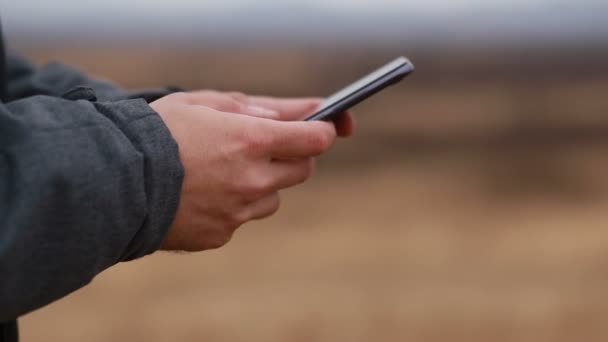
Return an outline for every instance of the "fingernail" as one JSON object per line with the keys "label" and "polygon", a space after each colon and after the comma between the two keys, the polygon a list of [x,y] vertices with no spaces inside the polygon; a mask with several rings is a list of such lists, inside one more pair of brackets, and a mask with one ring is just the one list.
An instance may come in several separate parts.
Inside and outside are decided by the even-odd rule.
{"label": "fingernail", "polygon": [[277,111],[257,106],[248,106],[248,112],[252,115],[268,118],[276,118],[280,115]]}

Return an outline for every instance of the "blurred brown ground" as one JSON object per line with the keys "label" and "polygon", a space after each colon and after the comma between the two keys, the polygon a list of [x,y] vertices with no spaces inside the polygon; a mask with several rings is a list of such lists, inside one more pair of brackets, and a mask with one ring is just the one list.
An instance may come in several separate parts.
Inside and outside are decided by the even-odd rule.
{"label": "blurred brown ground", "polygon": [[[608,339],[608,130],[608,49],[581,45],[564,47],[458,48],[415,48],[406,52],[419,66],[414,77],[358,107],[359,136],[343,142],[320,161],[317,174],[310,183],[283,193],[283,209],[274,218],[245,226],[227,248],[188,256],[162,253],[110,269],[84,289],[21,320],[23,341],[537,341],[604,341]],[[26,47],[25,51],[41,63],[56,58],[130,87],[173,84],[191,88],[210,88],[289,96],[328,94],[404,51],[363,49],[291,48],[235,49],[215,46],[204,49],[131,47],[92,48],[86,46]]]}

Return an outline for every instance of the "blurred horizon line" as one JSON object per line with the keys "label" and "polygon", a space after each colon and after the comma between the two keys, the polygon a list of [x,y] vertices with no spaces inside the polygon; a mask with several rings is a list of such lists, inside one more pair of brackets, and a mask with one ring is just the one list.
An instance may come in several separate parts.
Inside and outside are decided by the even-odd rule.
{"label": "blurred horizon line", "polygon": [[[306,3],[290,6],[284,4],[254,3],[237,7],[219,3],[215,4],[187,2],[190,7],[176,8],[165,8],[160,3],[142,8],[133,4],[128,6],[109,3],[96,9],[93,16],[89,7],[71,0],[63,0],[69,7],[58,11],[56,6],[46,8],[31,4],[18,2],[3,5],[2,17],[4,32],[10,40],[32,42],[39,44],[66,41],[112,43],[152,42],[157,41],[185,44],[200,42],[216,45],[246,45],[251,44],[276,45],[309,43],[347,45],[409,43],[418,45],[451,43],[483,45],[494,42],[498,44],[539,44],[563,45],[584,43],[601,44],[608,34],[608,22],[604,17],[608,4],[584,2],[576,4],[561,0],[552,3],[545,1],[535,4],[470,6],[457,10],[443,6],[426,8],[402,5],[384,8],[370,5],[369,11],[349,11],[348,6],[333,10]],[[198,5],[208,11],[196,10]]]}
{"label": "blurred horizon line", "polygon": [[468,49],[483,50],[503,50],[525,48],[530,48],[539,50],[550,49],[586,48],[593,50],[603,50],[608,49],[608,42],[604,34],[590,34],[583,37],[551,37],[531,35],[522,38],[509,36],[498,36],[476,37],[454,35],[450,36],[419,38],[410,37],[401,39],[391,37],[363,39],[358,37],[340,36],[312,37],[299,35],[289,36],[260,36],[238,37],[229,34],[219,35],[215,37],[204,36],[198,37],[178,37],[171,35],[164,35],[146,36],[125,34],[118,36],[103,36],[96,34],[89,36],[81,34],[71,35],[47,35],[43,37],[36,34],[26,33],[5,32],[5,37],[10,45],[22,48],[75,47],[90,47],[88,46],[148,48],[161,45],[167,47],[200,49],[209,48],[246,48],[250,49],[263,48],[296,48],[309,47],[334,49],[338,48],[355,49],[366,47],[382,50],[401,50],[405,49],[442,50]]}

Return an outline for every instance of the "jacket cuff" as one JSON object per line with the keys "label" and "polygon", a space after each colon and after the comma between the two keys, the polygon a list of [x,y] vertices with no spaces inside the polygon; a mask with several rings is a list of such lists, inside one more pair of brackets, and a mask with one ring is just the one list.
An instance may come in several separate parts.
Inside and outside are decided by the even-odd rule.
{"label": "jacket cuff", "polygon": [[128,91],[125,98],[130,99],[139,99],[137,98],[144,99],[148,104],[159,99],[172,93],[179,92],[184,92],[185,90],[181,88],[174,86],[168,86],[168,87],[152,89],[147,89],[131,91]]}
{"label": "jacket cuff", "polygon": [[164,238],[175,217],[179,202],[184,174],[184,169],[179,156],[179,148],[160,116],[149,106],[145,100],[140,98],[109,103],[94,103],[98,110],[115,122],[133,144],[144,156],[144,183],[147,207],[147,214],[142,226],[129,244],[120,261],[128,261],[154,252],[159,249]]}

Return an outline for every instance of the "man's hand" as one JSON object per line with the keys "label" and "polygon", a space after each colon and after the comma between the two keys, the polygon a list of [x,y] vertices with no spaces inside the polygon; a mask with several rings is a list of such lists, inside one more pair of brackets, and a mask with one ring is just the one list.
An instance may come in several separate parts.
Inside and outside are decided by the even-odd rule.
{"label": "man's hand", "polygon": [[[315,112],[325,99],[318,98],[302,98],[284,99],[260,96],[252,96],[237,92],[222,92],[206,90],[187,93],[191,95],[186,101],[190,104],[206,106],[220,111],[243,114],[253,116],[283,121],[295,121],[302,120]],[[351,136],[354,132],[354,121],[351,113],[347,112],[334,121],[338,136],[345,137]]]}
{"label": "man's hand", "polygon": [[[179,207],[174,221],[163,243],[162,249],[196,251],[221,247],[229,241],[234,231],[245,222],[269,216],[279,208],[278,190],[296,185],[306,180],[313,172],[313,158],[331,148],[336,136],[336,129],[330,122],[280,121],[246,115],[222,112],[226,104],[216,103],[213,108],[202,103],[197,94],[175,93],[151,103],[151,107],[159,113],[179,145],[181,159],[185,169],[185,175]],[[277,119],[297,114],[304,102],[296,100],[279,100],[264,98],[255,98],[246,103],[279,113]],[[245,112],[244,107],[239,110],[234,107],[229,111]]]}

